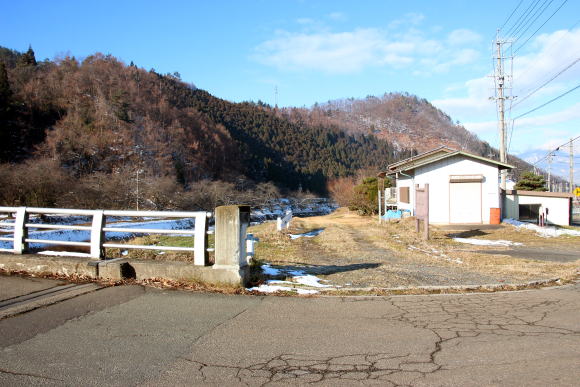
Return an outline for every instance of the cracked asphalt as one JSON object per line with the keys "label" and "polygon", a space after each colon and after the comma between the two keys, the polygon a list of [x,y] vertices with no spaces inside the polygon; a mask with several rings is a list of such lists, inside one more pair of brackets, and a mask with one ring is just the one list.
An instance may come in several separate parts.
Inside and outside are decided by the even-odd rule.
{"label": "cracked asphalt", "polygon": [[[580,283],[561,287],[519,292],[480,294],[419,296],[317,298],[232,296],[149,289],[130,290],[126,287],[109,288],[91,294],[93,308],[78,309],[87,295],[52,306],[0,321],[0,385],[230,385],[270,386],[283,385],[301,385],[462,386],[500,385],[513,386],[577,386],[580,376]],[[27,324],[38,332],[10,340],[4,337],[16,328]],[[58,308],[59,322],[52,322],[54,308]],[[44,329],[36,327],[31,320],[43,321]]]}

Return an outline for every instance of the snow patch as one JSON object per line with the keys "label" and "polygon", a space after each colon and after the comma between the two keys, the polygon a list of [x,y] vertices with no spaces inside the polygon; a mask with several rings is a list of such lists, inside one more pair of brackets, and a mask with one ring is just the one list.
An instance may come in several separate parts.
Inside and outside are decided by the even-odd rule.
{"label": "snow patch", "polygon": [[505,223],[510,224],[518,228],[528,229],[536,232],[539,236],[547,238],[552,237],[558,237],[564,235],[576,236],[580,236],[580,231],[576,230],[566,229],[549,226],[541,227],[535,224],[523,222],[511,218],[507,218],[502,221]]}
{"label": "snow patch", "polygon": [[302,275],[300,276],[296,276],[291,279],[295,281],[295,282],[304,285],[314,287],[331,287],[331,285],[327,285],[321,284],[318,282],[322,281],[317,277],[313,275]]}
{"label": "snow patch", "polygon": [[275,219],[279,216],[284,216],[287,209],[291,210],[294,216],[299,216],[303,217],[308,216],[312,216],[325,215],[331,213],[339,207],[329,199],[323,198],[309,198],[305,199],[283,198],[268,201],[268,202],[263,205],[259,206],[253,206],[251,213],[251,220],[258,223],[261,223],[267,220]]}
{"label": "snow patch", "polygon": [[328,282],[310,274],[308,274],[301,270],[287,270],[275,268],[268,264],[263,264],[261,268],[264,274],[270,276],[279,276],[283,275],[287,276],[291,276],[290,280],[268,280],[266,284],[255,287],[246,289],[248,290],[269,293],[279,291],[294,291],[300,294],[314,294],[319,292],[313,289],[294,288],[294,287],[281,286],[278,284],[301,285],[317,288],[323,288],[332,287],[332,285],[321,284],[320,281]]}
{"label": "snow patch", "polygon": [[[183,219],[159,220],[133,223],[129,222],[120,222],[111,224],[107,224],[107,227],[118,228],[120,231],[106,232],[106,240],[114,240],[130,238],[140,234],[123,231],[122,228],[125,227],[141,229],[149,229],[151,228],[164,230],[192,229],[196,219],[190,218]],[[86,230],[51,230],[49,231],[37,231],[29,233],[29,239],[39,239],[61,241],[69,241],[80,242],[90,240],[90,231]],[[12,249],[12,242],[0,241],[0,248]],[[35,243],[30,243],[29,248],[41,248],[47,246],[47,244]]]}
{"label": "snow patch", "polygon": [[483,246],[522,246],[523,243],[508,241],[509,240],[487,240],[468,238],[461,238],[457,237],[452,239],[455,241],[461,243],[476,245]]}
{"label": "snow patch", "polygon": [[262,270],[265,275],[271,276],[275,276],[280,275],[281,271],[277,269],[273,268],[268,264],[263,264],[261,267]]}
{"label": "snow patch", "polygon": [[317,230],[312,230],[312,231],[300,234],[289,234],[291,239],[293,240],[296,239],[303,237],[310,237],[308,238],[314,237],[320,234],[325,230],[323,229],[315,229]]}
{"label": "snow patch", "polygon": [[254,291],[266,293],[274,293],[280,291],[297,292],[295,293],[303,295],[306,294],[313,294],[320,293],[316,290],[305,289],[297,288],[293,288],[282,286],[268,285],[264,285],[264,284],[257,287],[248,288],[247,291]]}

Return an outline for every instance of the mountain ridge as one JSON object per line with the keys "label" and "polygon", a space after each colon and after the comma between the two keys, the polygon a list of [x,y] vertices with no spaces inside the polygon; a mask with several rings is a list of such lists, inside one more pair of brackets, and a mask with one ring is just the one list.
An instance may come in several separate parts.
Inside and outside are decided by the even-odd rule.
{"label": "mountain ridge", "polygon": [[94,54],[80,61],[71,57],[36,62],[32,49],[24,53],[0,47],[0,160],[8,171],[13,163],[23,164],[19,168],[34,168],[34,164],[58,169],[57,173],[70,179],[71,184],[88,184],[93,191],[98,190],[97,182],[108,176],[126,183],[125,192],[118,202],[128,201],[131,194],[130,179],[140,174],[154,186],[161,180],[168,191],[189,191],[201,181],[221,181],[244,187],[240,181],[250,181],[254,184],[271,182],[283,189],[303,189],[325,194],[328,180],[355,175],[360,169],[382,170],[390,163],[442,144],[454,147],[462,146],[481,156],[495,156],[498,152],[460,126],[452,123],[451,118],[425,100],[408,94],[390,93],[383,96],[333,101],[310,108],[276,108],[260,102],[229,102],[182,81],[177,73],[164,75],[126,64],[110,55]]}

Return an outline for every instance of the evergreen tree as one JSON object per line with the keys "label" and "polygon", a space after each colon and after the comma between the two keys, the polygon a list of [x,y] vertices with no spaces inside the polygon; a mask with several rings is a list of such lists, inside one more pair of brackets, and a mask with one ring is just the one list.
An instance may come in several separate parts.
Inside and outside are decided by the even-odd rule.
{"label": "evergreen tree", "polygon": [[19,64],[23,66],[36,66],[37,62],[35,58],[35,54],[31,46],[29,46],[29,48],[26,53],[22,54],[22,55],[19,59]]}
{"label": "evergreen tree", "polygon": [[4,62],[0,62],[0,111],[4,111],[7,107],[11,97],[12,93],[9,82],[6,67]]}
{"label": "evergreen tree", "polygon": [[542,176],[534,174],[533,172],[524,172],[515,186],[515,190],[538,191],[546,191],[544,178]]}
{"label": "evergreen tree", "polygon": [[11,91],[7,75],[5,63],[0,61],[0,161],[9,160],[11,155],[12,141],[12,126],[10,122],[10,110],[12,91]]}
{"label": "evergreen tree", "polygon": [[378,179],[375,177],[370,177],[363,179],[362,183],[354,187],[354,196],[352,201],[349,206],[349,210],[355,210],[362,215],[371,215],[377,213],[378,207]]}

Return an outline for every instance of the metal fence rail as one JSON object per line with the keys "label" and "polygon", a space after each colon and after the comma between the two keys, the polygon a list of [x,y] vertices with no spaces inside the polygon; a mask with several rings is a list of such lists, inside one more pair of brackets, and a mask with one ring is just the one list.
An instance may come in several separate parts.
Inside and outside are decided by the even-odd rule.
{"label": "metal fence rail", "polygon": [[[13,249],[0,249],[0,252],[10,252],[21,255],[27,251],[30,243],[38,243],[54,245],[90,247],[90,258],[105,259],[105,248],[111,248],[180,251],[193,252],[195,265],[207,265],[207,252],[211,250],[207,248],[208,225],[207,219],[213,215],[208,212],[172,212],[148,211],[85,210],[46,208],[18,207],[0,207],[0,214],[14,215],[14,222],[0,221],[0,226],[12,228],[12,237],[0,237],[0,241],[13,242]],[[140,234],[167,234],[189,236],[193,236],[193,247],[142,245],[134,245],[114,243],[106,243],[106,232],[122,232]],[[143,217],[166,218],[195,218],[195,225],[194,229],[178,230],[173,230],[149,228],[121,227],[107,227],[107,217],[139,218]],[[29,229],[44,230],[62,230],[89,231],[90,235],[87,241],[67,241],[48,239],[29,238]],[[30,215],[62,215],[87,216],[92,219],[91,226],[36,223],[29,222]]]}

